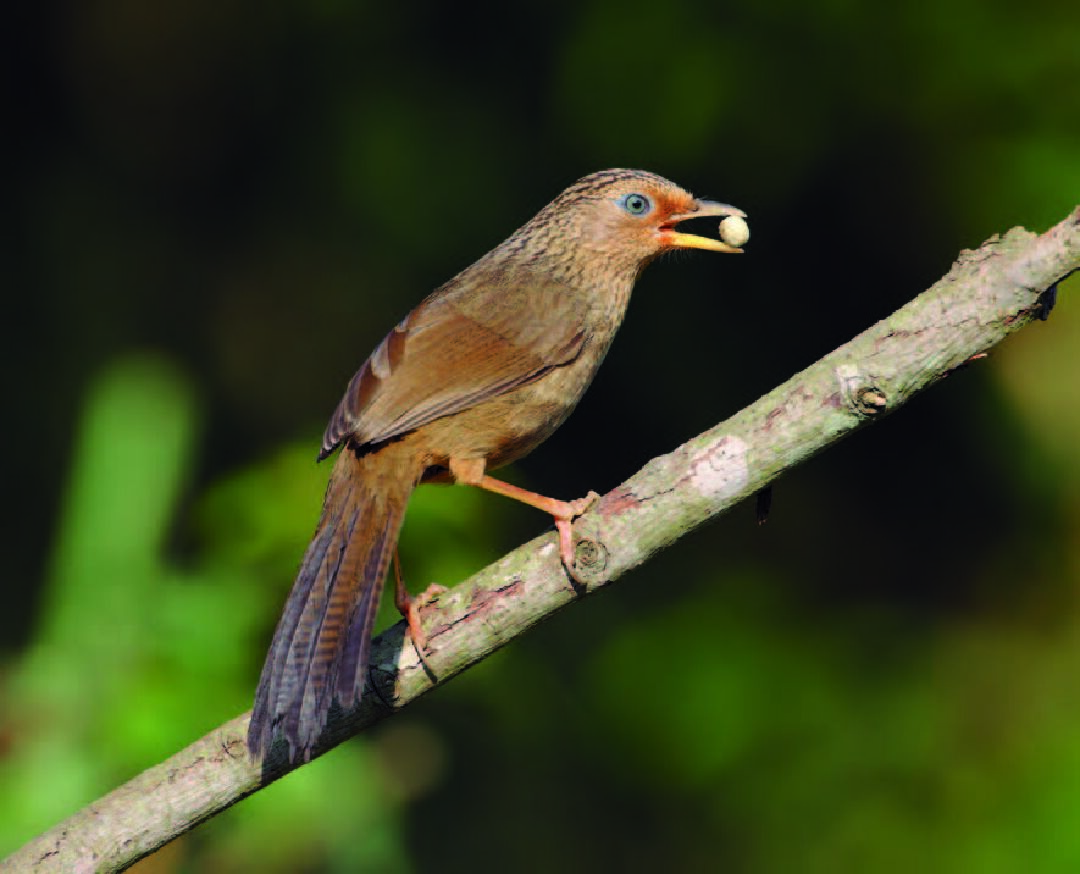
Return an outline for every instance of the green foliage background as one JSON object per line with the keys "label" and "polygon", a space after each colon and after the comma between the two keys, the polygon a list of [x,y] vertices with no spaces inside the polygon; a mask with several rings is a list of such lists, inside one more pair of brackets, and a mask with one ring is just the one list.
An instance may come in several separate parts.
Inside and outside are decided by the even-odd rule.
{"label": "green foliage background", "polygon": [[[0,620],[0,854],[248,707],[268,638],[317,512],[327,471],[313,463],[322,426],[351,374],[389,326],[428,291],[485,252],[577,176],[607,166],[641,166],[747,210],[755,236],[741,259],[691,254],[649,268],[619,340],[579,412],[510,477],[563,498],[613,487],[647,460],[721,419],[912,297],[947,270],[957,251],[1018,223],[1042,231],[1080,200],[1080,4],[1051,0],[935,4],[607,2],[495,8],[413,4],[86,0],[77,4],[25,4],[6,31],[9,231],[3,245],[8,364],[3,542],[8,606]],[[902,411],[781,480],[766,527],[742,507],[683,542],[602,597],[567,612],[401,715],[234,808],[145,862],[142,871],[866,871],[1065,872],[1080,868],[1080,445],[1078,280],[1072,279],[1055,313]],[[402,554],[413,587],[460,579],[546,525],[535,513],[465,489],[424,488],[409,509]]]}

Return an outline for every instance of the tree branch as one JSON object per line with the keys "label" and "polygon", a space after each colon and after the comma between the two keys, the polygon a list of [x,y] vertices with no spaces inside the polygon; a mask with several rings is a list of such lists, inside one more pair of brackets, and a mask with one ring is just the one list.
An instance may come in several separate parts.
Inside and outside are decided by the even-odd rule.
{"label": "tree branch", "polygon": [[[561,564],[555,539],[550,533],[522,546],[423,609],[429,644],[428,663],[441,683],[480,660],[555,611],[608,584],[690,530],[768,484],[771,480],[850,432],[898,408],[916,394],[1050,310],[1058,282],[1080,268],[1080,207],[1042,236],[1017,228],[961,255],[949,273],[924,294],[723,423],[648,464],[575,523],[580,581],[571,587]],[[24,846],[1,865],[6,871],[118,871],[291,770],[280,742],[261,767],[250,762],[245,745],[248,714],[243,714],[125,784]],[[316,756],[410,703],[434,686],[398,623],[377,638],[372,649],[371,691],[353,713],[334,712]]]}

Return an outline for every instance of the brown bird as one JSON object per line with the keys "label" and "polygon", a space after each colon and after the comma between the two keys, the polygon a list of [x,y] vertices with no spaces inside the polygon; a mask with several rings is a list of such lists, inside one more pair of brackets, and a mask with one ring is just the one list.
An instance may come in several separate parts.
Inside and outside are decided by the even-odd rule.
{"label": "brown bird", "polygon": [[[264,757],[279,730],[288,743],[290,760],[309,758],[334,701],[347,710],[357,705],[363,692],[376,610],[410,495],[419,483],[449,481],[477,486],[519,500],[552,514],[557,528],[562,562],[573,573],[572,519],[586,510],[596,495],[570,502],[554,500],[496,480],[486,472],[521,458],[552,434],[574,408],[594,376],[624,316],[633,285],[644,267],[663,252],[690,247],[736,253],[742,250],[717,240],[676,231],[675,226],[686,219],[745,214],[732,206],[697,199],[665,178],[640,170],[612,169],[588,175],[571,186],[504,242],[427,297],[386,336],[351,381],[324,434],[319,460],[342,448],[332,472],[319,521],[276,630],[258,685],[247,742],[253,756]],[[399,586],[396,602],[408,620],[415,647],[423,652],[416,602]]]}

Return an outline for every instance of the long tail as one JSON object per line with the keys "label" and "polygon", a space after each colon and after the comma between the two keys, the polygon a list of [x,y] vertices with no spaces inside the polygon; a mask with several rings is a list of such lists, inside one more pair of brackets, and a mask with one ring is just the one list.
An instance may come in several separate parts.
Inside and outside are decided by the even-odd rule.
{"label": "long tail", "polygon": [[414,456],[403,442],[396,442],[359,457],[348,445],[341,451],[332,472],[318,526],[305,555],[276,630],[258,685],[248,733],[248,748],[258,760],[268,752],[279,729],[289,744],[289,760],[310,758],[311,749],[323,731],[334,699],[346,710],[358,703],[365,684],[372,630],[389,562],[397,542],[407,502],[419,478]]}

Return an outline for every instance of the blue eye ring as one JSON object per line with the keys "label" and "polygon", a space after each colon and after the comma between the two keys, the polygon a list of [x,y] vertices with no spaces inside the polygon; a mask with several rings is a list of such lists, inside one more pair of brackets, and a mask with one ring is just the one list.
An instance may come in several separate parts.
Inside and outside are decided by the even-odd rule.
{"label": "blue eye ring", "polygon": [[638,193],[630,193],[621,198],[619,202],[623,209],[634,216],[642,216],[648,214],[652,209],[652,202],[646,195]]}

